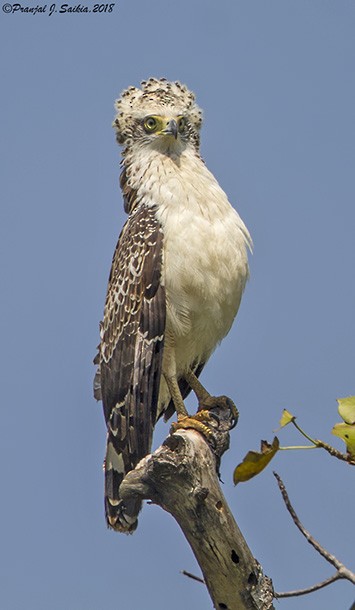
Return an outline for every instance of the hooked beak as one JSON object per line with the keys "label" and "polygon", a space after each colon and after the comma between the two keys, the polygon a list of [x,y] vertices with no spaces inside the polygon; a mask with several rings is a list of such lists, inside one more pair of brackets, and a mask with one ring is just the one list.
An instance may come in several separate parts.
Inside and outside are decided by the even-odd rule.
{"label": "hooked beak", "polygon": [[175,139],[177,139],[178,131],[177,123],[174,119],[170,119],[172,120],[169,120],[166,126],[166,127],[161,133],[165,135],[173,135]]}

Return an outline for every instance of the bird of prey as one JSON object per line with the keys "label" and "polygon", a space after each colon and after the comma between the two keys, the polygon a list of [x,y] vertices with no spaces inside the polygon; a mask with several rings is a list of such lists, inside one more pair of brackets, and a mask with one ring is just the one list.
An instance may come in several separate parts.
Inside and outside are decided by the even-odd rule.
{"label": "bird of prey", "polygon": [[95,380],[95,396],[102,401],[107,427],[107,446],[105,462],[105,508],[107,525],[117,531],[130,533],[136,528],[140,502],[132,500],[131,504],[120,499],[119,486],[124,477],[150,450],[154,425],[162,414],[167,420],[176,410],[178,421],[185,427],[191,422],[184,404],[184,399],[192,388],[197,397],[200,409],[213,403],[213,399],[198,380],[198,376],[217,345],[228,332],[237,313],[248,276],[247,248],[252,246],[249,232],[218,183],[201,158],[199,148],[202,113],[196,103],[194,94],[178,82],[169,82],[165,79],[150,78],[138,88],[133,86],[124,91],[116,104],[117,113],[114,123],[118,143],[123,147],[120,180],[127,220],[119,237],[110,272],[104,315],[100,328],[101,341],[97,358],[98,370]]}

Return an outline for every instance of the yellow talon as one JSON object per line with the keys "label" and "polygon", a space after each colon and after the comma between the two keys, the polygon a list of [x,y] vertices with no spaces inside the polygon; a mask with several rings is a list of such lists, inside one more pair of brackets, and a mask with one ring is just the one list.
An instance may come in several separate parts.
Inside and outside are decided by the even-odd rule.
{"label": "yellow talon", "polygon": [[193,429],[199,432],[209,440],[213,439],[213,430],[207,425],[215,419],[210,416],[209,411],[203,410],[198,412],[193,416],[178,416],[178,421],[172,423],[171,428],[171,433],[173,433],[180,429]]}

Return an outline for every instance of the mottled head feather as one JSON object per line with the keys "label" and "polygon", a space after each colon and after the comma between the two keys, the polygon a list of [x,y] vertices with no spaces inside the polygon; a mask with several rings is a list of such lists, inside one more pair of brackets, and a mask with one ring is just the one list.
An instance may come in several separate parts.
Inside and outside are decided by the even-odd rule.
{"label": "mottled head feather", "polygon": [[150,114],[160,114],[183,115],[187,120],[190,127],[190,138],[195,147],[199,147],[199,133],[202,122],[202,112],[195,102],[195,94],[188,90],[186,86],[176,81],[171,83],[165,79],[150,78],[146,81],[142,81],[140,89],[132,86],[125,90],[115,104],[117,112],[113,125],[116,130],[118,143],[129,147],[134,141],[137,126],[143,118]]}

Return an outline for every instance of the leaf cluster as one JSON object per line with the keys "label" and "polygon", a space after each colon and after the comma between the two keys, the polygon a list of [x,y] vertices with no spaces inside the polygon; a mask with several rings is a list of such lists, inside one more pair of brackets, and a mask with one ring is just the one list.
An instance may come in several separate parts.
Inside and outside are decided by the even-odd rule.
{"label": "leaf cluster", "polygon": [[275,436],[271,444],[264,440],[261,441],[261,446],[260,451],[249,451],[246,455],[243,460],[235,469],[233,475],[233,480],[235,485],[241,482],[245,482],[257,475],[265,468],[277,453],[282,450],[300,449],[314,449],[321,448],[325,450],[334,457],[346,461],[350,464],[355,465],[355,396],[350,396],[345,398],[337,399],[338,405],[338,411],[343,421],[335,424],[331,432],[345,442],[346,448],[346,454],[342,453],[335,448],[323,441],[314,439],[301,428],[296,421],[296,417],[284,408],[279,424],[281,429],[287,425],[291,424],[312,444],[281,447],[278,438]]}

